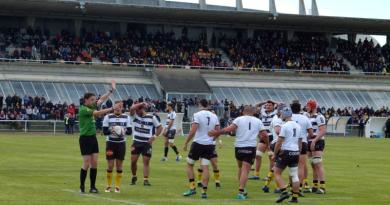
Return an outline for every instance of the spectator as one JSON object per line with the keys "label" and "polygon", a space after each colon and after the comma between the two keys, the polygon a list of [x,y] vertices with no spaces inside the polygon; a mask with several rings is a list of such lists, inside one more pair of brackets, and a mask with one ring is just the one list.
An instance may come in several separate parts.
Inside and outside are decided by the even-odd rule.
{"label": "spectator", "polygon": [[360,116],[358,124],[359,124],[358,136],[361,137],[365,136],[364,135],[365,121],[363,117],[361,116]]}
{"label": "spectator", "polygon": [[64,119],[65,133],[66,134],[70,134],[70,119],[68,114],[65,114]]}
{"label": "spectator", "polygon": [[2,110],[3,106],[3,102],[4,98],[1,94],[0,97],[0,110]]}

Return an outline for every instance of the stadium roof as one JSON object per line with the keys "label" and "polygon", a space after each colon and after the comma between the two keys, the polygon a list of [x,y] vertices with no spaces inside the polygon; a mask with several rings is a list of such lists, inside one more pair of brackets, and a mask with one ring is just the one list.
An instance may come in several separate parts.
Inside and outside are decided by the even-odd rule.
{"label": "stadium roof", "polygon": [[57,18],[78,18],[92,20],[124,21],[131,22],[160,23],[166,23],[192,25],[210,25],[214,27],[244,28],[265,29],[276,29],[319,32],[326,32],[336,34],[354,33],[384,35],[390,35],[390,20],[337,17],[315,16],[308,16],[288,14],[280,14],[274,19],[270,13],[262,11],[242,11],[211,9],[203,10],[190,7],[186,8],[161,7],[157,6],[124,5],[96,3],[88,3],[84,11],[80,10],[78,1],[47,1],[43,0],[25,1],[18,3],[14,0],[4,0],[0,2],[0,15],[21,16],[32,15],[30,16]]}

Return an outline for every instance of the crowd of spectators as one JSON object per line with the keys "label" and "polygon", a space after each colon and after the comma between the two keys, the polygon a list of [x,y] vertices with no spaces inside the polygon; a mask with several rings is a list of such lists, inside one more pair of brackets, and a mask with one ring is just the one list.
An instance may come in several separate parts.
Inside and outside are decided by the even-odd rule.
{"label": "crowd of spectators", "polygon": [[246,38],[228,38],[222,35],[219,40],[219,44],[229,56],[236,68],[255,68],[290,69],[294,69],[314,71],[318,70],[323,71],[348,71],[347,66],[343,62],[342,58],[328,50],[329,45],[323,36],[318,36],[307,34],[298,34],[290,41],[287,40],[286,32],[267,32],[266,31],[256,34],[255,38],[244,39]]}
{"label": "crowd of spectators", "polygon": [[382,47],[378,44],[375,44],[371,38],[370,42],[367,38],[363,41],[361,39],[356,43],[346,40],[338,39],[337,44],[337,51],[343,54],[343,56],[349,60],[356,68],[365,72],[371,72],[390,73],[390,63],[389,65],[390,57],[390,46],[387,44]]}
{"label": "crowd of spectators", "polygon": [[36,96],[34,97],[25,95],[24,97],[20,97],[16,95],[12,96],[0,96],[0,120],[60,120],[64,119],[64,115],[67,114],[71,117],[75,118],[76,112],[76,106],[73,104],[68,105],[67,103],[53,103],[50,101],[46,101],[45,97],[41,96]]}
{"label": "crowd of spectators", "polygon": [[0,57],[16,59],[32,59],[62,61],[74,61],[80,63],[90,62],[113,63],[125,65],[130,64],[156,64],[179,65],[202,66],[227,66],[227,62],[222,62],[221,54],[217,50],[209,48],[206,36],[203,32],[196,41],[188,39],[188,31],[184,28],[181,34],[176,34],[173,32],[160,33],[162,32],[150,33],[146,33],[135,30],[130,30],[125,34],[105,32],[89,32],[82,30],[80,37],[77,37],[69,31],[64,30],[53,35],[47,30],[42,31],[39,27],[35,29],[29,28],[25,29],[11,28],[0,28]]}

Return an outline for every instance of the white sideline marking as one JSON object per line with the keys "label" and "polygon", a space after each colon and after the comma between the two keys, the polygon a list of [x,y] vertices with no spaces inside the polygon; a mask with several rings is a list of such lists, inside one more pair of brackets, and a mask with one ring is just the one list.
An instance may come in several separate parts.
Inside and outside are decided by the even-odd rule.
{"label": "white sideline marking", "polygon": [[[123,204],[140,205],[145,205],[145,204],[132,201],[128,200],[121,200],[115,199],[104,197],[102,197],[97,195],[87,194],[80,194],[81,196],[93,198],[97,199],[101,199],[113,202],[123,203]],[[79,192],[69,189],[64,189],[61,191],[72,193],[79,193]]]}

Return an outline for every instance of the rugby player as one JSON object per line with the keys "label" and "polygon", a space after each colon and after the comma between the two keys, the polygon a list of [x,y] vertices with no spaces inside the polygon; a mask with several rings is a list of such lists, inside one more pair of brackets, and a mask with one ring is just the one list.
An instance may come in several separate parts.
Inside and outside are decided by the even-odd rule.
{"label": "rugby player", "polygon": [[182,157],[181,157],[177,148],[175,144],[174,143],[176,132],[176,113],[173,108],[173,103],[169,102],[167,105],[167,109],[168,113],[166,122],[166,126],[163,132],[163,136],[165,137],[164,146],[164,155],[161,160],[162,161],[166,161],[168,160],[167,155],[168,157],[168,151],[170,146],[172,148],[176,155],[176,161],[180,161]]}
{"label": "rugby player", "polygon": [[[115,189],[115,193],[120,193],[120,189],[123,172],[123,161],[125,157],[126,149],[126,135],[131,135],[132,131],[130,116],[123,114],[123,105],[122,101],[116,101],[114,105],[119,104],[119,106],[114,109],[114,113],[106,115],[103,120],[103,132],[106,137],[106,159],[108,164],[106,176],[107,176],[107,186],[104,192],[112,192],[112,186],[113,172],[114,166],[116,166]],[[114,127],[119,126],[125,131],[119,135],[115,132]]]}
{"label": "rugby player", "polygon": [[193,120],[189,134],[185,141],[183,149],[185,151],[187,151],[188,143],[194,138],[191,148],[188,155],[187,162],[187,174],[189,181],[189,189],[183,193],[183,196],[191,196],[196,194],[196,188],[194,176],[194,165],[197,160],[199,160],[203,170],[202,191],[201,198],[207,198],[207,188],[209,180],[209,168],[210,160],[215,160],[216,152],[214,142],[214,138],[208,135],[209,131],[214,129],[219,130],[220,128],[219,119],[215,114],[208,110],[208,102],[205,98],[200,101],[200,106],[201,110],[193,115]]}
{"label": "rugby player", "polygon": [[[273,139],[270,144],[270,150],[273,154],[274,152],[275,145],[278,140],[278,135],[279,137],[281,127],[284,123],[284,121],[280,118],[281,116],[281,110],[287,105],[280,103],[277,108],[277,113],[273,118],[270,124],[270,130],[273,136]],[[273,164],[273,168],[269,171],[273,174],[270,174],[268,179],[265,182],[265,184],[263,188],[262,189],[265,193],[269,193],[269,187],[272,182],[274,178],[274,169],[275,161],[272,160],[274,158],[271,158],[271,161]],[[275,189],[274,193],[280,193],[280,191],[279,189]]]}
{"label": "rugby player", "polygon": [[134,130],[133,131],[133,143],[131,147],[131,168],[132,174],[131,185],[136,185],[137,179],[137,162],[141,154],[143,158],[143,164],[144,186],[151,186],[149,181],[150,167],[150,160],[152,156],[152,145],[156,137],[162,133],[163,128],[161,124],[154,115],[146,113],[145,109],[150,105],[144,102],[131,106],[130,111],[130,116],[132,117]]}
{"label": "rugby player", "polygon": [[99,149],[98,142],[96,136],[96,131],[95,118],[103,116],[108,113],[119,107],[119,104],[113,106],[115,107],[99,110],[96,109],[107,100],[116,89],[116,85],[115,81],[111,81],[111,89],[98,100],[96,99],[96,95],[93,93],[85,93],[83,99],[83,105],[80,106],[78,115],[79,117],[79,125],[80,133],[79,144],[81,153],[83,160],[82,166],[80,172],[80,193],[85,193],[85,182],[87,175],[88,169],[90,169],[90,193],[97,193],[99,192],[95,185],[97,173],[97,166]]}
{"label": "rugby player", "polygon": [[[273,141],[273,137],[269,127],[270,127],[270,125],[271,121],[276,114],[275,105],[276,107],[278,103],[274,101],[270,100],[267,101],[263,102],[257,104],[256,106],[260,108],[260,119],[265,127],[268,133],[269,137],[268,139],[261,139],[257,149],[256,156],[255,170],[255,174],[249,179],[255,180],[259,180],[260,171],[262,162],[262,158],[264,154],[265,154],[268,149],[269,152],[267,153],[269,158],[270,160],[272,158],[272,152],[270,152],[269,145],[270,147],[270,142]],[[272,168],[273,164],[272,164],[271,160],[268,161],[270,161],[269,166],[269,171],[267,175],[264,179],[266,182],[269,178],[273,177]]]}
{"label": "rugby player", "polygon": [[281,192],[280,196],[276,202],[279,203],[289,198],[290,196],[288,192],[287,187],[283,180],[282,173],[286,167],[289,167],[289,175],[291,179],[292,185],[292,199],[289,201],[293,203],[298,203],[299,189],[299,181],[298,170],[299,156],[301,148],[302,142],[301,130],[300,125],[292,120],[292,112],[290,107],[284,107],[281,112],[281,117],[285,122],[281,127],[280,134],[279,132],[278,140],[275,145],[273,159],[276,163],[274,168],[275,180]]}
{"label": "rugby player", "polygon": [[[292,118],[292,120],[299,124],[301,127],[302,147],[299,159],[299,164],[298,168],[300,183],[300,191],[306,193],[310,192],[310,189],[307,182],[308,169],[307,168],[307,156],[308,148],[307,139],[312,137],[313,133],[312,125],[311,122],[305,114],[304,116],[301,112],[301,104],[297,101],[293,101],[291,105],[291,109],[293,113]],[[302,190],[303,185],[304,189]]]}
{"label": "rugby player", "polygon": [[323,152],[325,148],[325,144],[326,124],[325,117],[321,114],[317,112],[317,102],[313,99],[309,99],[306,105],[307,112],[306,115],[310,120],[312,124],[313,132],[313,136],[308,139],[308,145],[309,149],[308,156],[310,158],[313,171],[313,185],[312,190],[311,188],[312,193],[322,194],[326,194],[325,183],[325,178],[323,164],[322,162]]}
{"label": "rugby player", "polygon": [[263,125],[261,121],[253,116],[255,112],[255,108],[250,106],[245,106],[243,112],[243,116],[236,118],[231,125],[221,130],[213,130],[209,132],[209,135],[218,138],[222,134],[227,134],[232,132],[236,132],[235,149],[235,155],[237,162],[238,167],[238,171],[239,191],[236,199],[241,200],[247,199],[247,193],[245,189],[251,167],[254,162],[256,155],[257,144],[258,144],[257,138],[261,136],[261,138],[267,138],[268,134]]}

